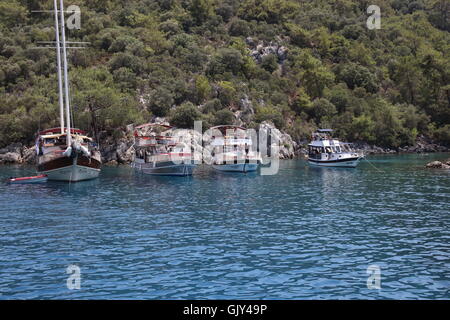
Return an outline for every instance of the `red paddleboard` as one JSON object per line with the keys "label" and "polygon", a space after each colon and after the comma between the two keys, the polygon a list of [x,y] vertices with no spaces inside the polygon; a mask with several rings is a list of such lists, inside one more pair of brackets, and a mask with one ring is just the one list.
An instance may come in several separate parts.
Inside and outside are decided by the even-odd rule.
{"label": "red paddleboard", "polygon": [[8,179],[8,182],[11,184],[19,184],[34,183],[38,183],[47,182],[48,178],[47,175],[38,175],[40,176],[24,177],[16,178],[12,178]]}

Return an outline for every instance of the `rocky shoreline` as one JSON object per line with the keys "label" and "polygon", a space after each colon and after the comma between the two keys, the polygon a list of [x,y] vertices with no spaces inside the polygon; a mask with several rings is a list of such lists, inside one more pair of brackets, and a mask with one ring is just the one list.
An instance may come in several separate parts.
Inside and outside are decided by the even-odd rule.
{"label": "rocky shoreline", "polygon": [[[110,135],[104,134],[100,136],[100,148],[102,155],[102,162],[106,165],[113,165],[128,164],[132,161],[133,153],[133,136],[134,126],[130,125],[123,129],[121,133],[121,138],[116,139]],[[423,136],[417,138],[415,145],[396,149],[384,148],[359,142],[354,143],[356,148],[362,151],[367,155],[382,154],[421,153],[450,152],[450,148],[436,144],[431,140]],[[309,142],[298,143],[292,139],[290,135],[275,128],[273,124],[269,122],[262,122],[261,128],[266,129],[270,129],[275,136],[280,140],[280,159],[292,159],[307,156],[307,146]],[[0,164],[34,164],[36,159],[34,146],[27,146],[20,143],[14,143],[6,147],[0,149]],[[442,166],[435,163],[432,168],[450,166],[450,162],[442,163]]]}
{"label": "rocky shoreline", "polygon": [[450,159],[447,160],[443,162],[439,161],[435,161],[431,162],[426,165],[426,168],[431,169],[450,169]]}

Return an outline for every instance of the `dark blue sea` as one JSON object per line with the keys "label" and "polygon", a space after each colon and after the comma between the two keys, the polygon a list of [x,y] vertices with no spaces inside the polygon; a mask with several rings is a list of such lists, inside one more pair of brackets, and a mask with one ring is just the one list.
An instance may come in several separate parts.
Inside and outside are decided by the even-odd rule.
{"label": "dark blue sea", "polygon": [[[156,177],[135,174],[129,167],[104,168],[98,180],[71,184],[54,182],[38,185],[8,185],[3,182],[7,177],[34,174],[33,167],[0,166],[0,299],[450,299],[450,172],[446,170],[432,170],[423,168],[427,161],[449,159],[450,154],[431,154],[427,155],[371,156],[356,169],[311,168],[302,160],[282,161],[279,174],[272,176],[215,173],[206,167],[199,168],[192,178]],[[80,289],[69,289],[67,267],[74,264],[80,271]],[[379,288],[368,287],[369,265],[379,269]]]}

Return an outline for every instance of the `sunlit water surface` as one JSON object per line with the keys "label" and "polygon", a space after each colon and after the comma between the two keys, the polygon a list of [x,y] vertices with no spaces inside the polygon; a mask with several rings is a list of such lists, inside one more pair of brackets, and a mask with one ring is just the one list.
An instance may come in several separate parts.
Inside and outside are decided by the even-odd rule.
{"label": "sunlit water surface", "polygon": [[[379,171],[365,161],[356,169],[310,168],[302,160],[281,162],[280,174],[273,176],[221,174],[202,168],[191,178],[177,178],[142,176],[125,167],[104,169],[99,180],[72,184],[50,182],[46,184],[12,186],[0,183],[0,299],[329,299],[450,299],[450,171],[423,169],[428,161],[450,158],[449,154],[430,155],[379,156],[368,158]],[[68,290],[66,267],[76,263],[81,269],[81,290]],[[381,290],[367,288],[367,269],[372,264],[381,268]],[[0,179],[33,173],[33,168],[0,166]]]}

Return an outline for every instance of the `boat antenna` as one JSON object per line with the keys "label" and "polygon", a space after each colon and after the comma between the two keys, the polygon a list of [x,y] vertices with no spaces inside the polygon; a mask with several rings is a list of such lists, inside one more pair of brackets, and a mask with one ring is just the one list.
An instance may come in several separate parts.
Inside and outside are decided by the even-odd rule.
{"label": "boat antenna", "polygon": [[64,132],[64,112],[63,91],[63,87],[61,65],[61,52],[60,41],[59,32],[60,34],[59,24],[58,11],[57,0],[54,0],[55,18],[55,26],[56,40],[57,58],[58,78],[59,96],[60,116],[60,120],[61,134],[65,133]]}
{"label": "boat antenna", "polygon": [[60,0],[61,25],[61,30],[63,54],[63,58],[64,80],[65,98],[66,110],[66,114],[67,136],[67,146],[70,147],[71,145],[71,125],[70,109],[69,86],[68,76],[67,55],[67,51],[66,42],[65,29],[64,6],[63,0]]}

